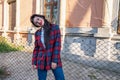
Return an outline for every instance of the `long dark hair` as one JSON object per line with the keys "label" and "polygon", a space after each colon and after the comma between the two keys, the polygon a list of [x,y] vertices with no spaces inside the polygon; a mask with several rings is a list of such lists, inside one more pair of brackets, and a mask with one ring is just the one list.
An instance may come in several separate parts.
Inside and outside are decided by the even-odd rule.
{"label": "long dark hair", "polygon": [[34,17],[39,17],[43,18],[45,23],[44,24],[43,26],[44,30],[44,40],[46,48],[48,48],[48,46],[50,38],[50,33],[52,24],[46,19],[45,20],[45,16],[44,15],[34,14],[33,14],[30,19],[31,23],[36,27],[40,27],[41,26],[37,26],[34,22],[34,20],[33,22]]}

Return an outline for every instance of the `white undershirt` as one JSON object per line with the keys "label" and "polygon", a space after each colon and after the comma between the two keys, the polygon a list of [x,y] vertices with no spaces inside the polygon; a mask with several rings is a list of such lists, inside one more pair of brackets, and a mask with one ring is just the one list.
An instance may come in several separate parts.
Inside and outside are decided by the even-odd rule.
{"label": "white undershirt", "polygon": [[41,32],[41,41],[44,47],[45,47],[44,38],[44,29],[42,27]]}

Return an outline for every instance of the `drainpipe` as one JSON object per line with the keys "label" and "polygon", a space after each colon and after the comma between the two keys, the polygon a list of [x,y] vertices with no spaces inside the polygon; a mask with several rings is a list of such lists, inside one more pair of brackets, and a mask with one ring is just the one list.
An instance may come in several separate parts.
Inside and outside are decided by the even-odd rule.
{"label": "drainpipe", "polygon": [[7,37],[7,33],[6,32],[8,29],[8,15],[7,17],[8,13],[7,10],[8,12],[8,7],[7,0],[5,0],[3,4],[4,9],[3,7],[4,11],[3,17],[4,16],[3,22],[3,26],[4,34],[3,32],[2,36]]}
{"label": "drainpipe", "polygon": [[19,35],[20,29],[20,0],[16,0],[16,27],[14,29],[16,32],[16,36],[15,34],[16,38],[15,42],[16,40],[15,44],[17,42],[19,45],[20,41],[20,33]]}
{"label": "drainpipe", "polygon": [[36,0],[36,14],[40,14],[40,0]]}

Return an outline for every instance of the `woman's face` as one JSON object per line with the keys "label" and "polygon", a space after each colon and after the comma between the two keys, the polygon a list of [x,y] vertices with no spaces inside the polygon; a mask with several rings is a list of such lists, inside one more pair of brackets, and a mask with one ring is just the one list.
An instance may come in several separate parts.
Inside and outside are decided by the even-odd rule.
{"label": "woman's face", "polygon": [[44,19],[40,17],[37,16],[33,18],[33,20],[34,24],[40,27],[42,27],[44,24]]}

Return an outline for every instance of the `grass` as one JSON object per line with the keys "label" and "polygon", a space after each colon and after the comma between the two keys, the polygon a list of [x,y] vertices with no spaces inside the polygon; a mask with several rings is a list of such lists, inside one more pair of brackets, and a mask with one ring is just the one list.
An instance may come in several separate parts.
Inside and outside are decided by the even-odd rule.
{"label": "grass", "polygon": [[95,74],[92,73],[87,76],[90,77],[91,80],[97,80],[97,76],[96,78]]}
{"label": "grass", "polygon": [[13,51],[21,51],[23,48],[23,46],[19,46],[9,42],[8,41],[6,38],[0,36],[0,53],[5,53]]}
{"label": "grass", "polygon": [[[15,44],[11,43],[5,38],[1,36],[0,37],[0,53],[7,53],[13,51],[19,51],[23,50],[23,46],[19,46]],[[9,75],[9,74],[6,70],[5,68],[0,68],[0,78],[3,78]]]}

